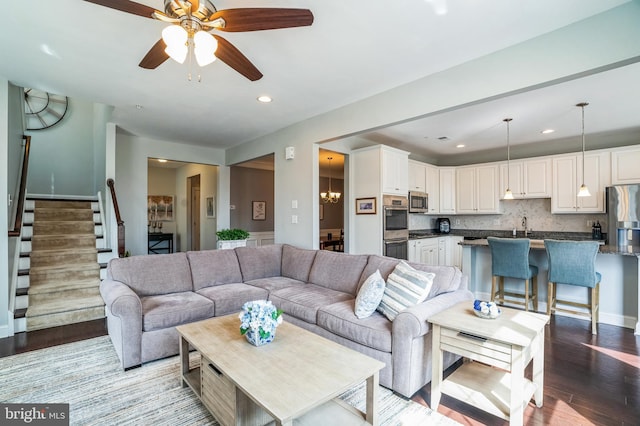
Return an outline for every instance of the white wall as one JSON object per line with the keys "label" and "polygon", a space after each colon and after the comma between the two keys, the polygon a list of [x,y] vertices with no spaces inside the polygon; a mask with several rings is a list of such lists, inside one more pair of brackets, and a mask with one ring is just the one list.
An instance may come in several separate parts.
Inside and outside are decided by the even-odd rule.
{"label": "white wall", "polygon": [[[187,148],[184,144],[162,141],[117,133],[115,137],[115,143],[108,150],[115,150],[115,156],[107,151],[107,170],[111,170],[113,166],[110,162],[112,157],[115,161],[115,174],[114,178],[121,215],[126,227],[126,248],[134,255],[140,255],[147,254],[147,158],[162,158],[185,162],[220,165],[225,163],[225,155],[223,150],[192,146]],[[218,199],[218,226],[228,226],[228,198]],[[229,188],[228,173],[220,173],[221,178],[215,183],[220,194],[220,188]]]}
{"label": "white wall", "polygon": [[[5,337],[9,335],[8,299],[9,279],[9,272],[8,262],[9,258],[8,245],[8,210],[3,207],[0,211],[0,272],[0,304],[0,337]],[[9,182],[8,175],[9,122],[7,113],[1,113],[0,119],[0,200],[7,200],[8,195],[7,184]],[[6,79],[0,78],[0,110],[8,111],[10,102],[9,97],[9,83]]]}

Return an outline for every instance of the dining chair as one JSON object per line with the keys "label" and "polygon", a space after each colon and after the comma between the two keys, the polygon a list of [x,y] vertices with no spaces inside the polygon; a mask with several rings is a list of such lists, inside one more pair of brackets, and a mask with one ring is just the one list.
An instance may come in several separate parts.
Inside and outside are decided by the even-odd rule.
{"label": "dining chair", "polygon": [[[599,288],[602,275],[595,270],[596,257],[599,250],[599,243],[595,241],[544,240],[549,264],[547,310],[548,316],[552,312],[558,311],[590,317],[591,321],[592,334],[597,334],[597,325],[599,314]],[[589,289],[587,303],[582,303],[571,300],[561,300],[557,298],[557,284],[562,284],[585,287]],[[565,307],[558,307],[557,304],[584,309],[579,311]],[[585,308],[589,312],[584,312]]]}
{"label": "dining chair", "polygon": [[[506,303],[524,305],[527,312],[531,301],[534,311],[538,311],[537,283],[538,267],[529,263],[530,240],[526,238],[508,238],[488,237],[487,240],[491,251],[492,263],[492,277],[491,300],[502,304]],[[504,284],[505,277],[510,278],[524,280],[524,292],[505,291]]]}

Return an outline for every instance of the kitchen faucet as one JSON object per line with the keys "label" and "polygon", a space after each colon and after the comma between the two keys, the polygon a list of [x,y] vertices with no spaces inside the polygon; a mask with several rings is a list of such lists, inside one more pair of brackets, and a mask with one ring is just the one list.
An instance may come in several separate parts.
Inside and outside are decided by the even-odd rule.
{"label": "kitchen faucet", "polygon": [[527,218],[525,215],[522,220],[522,225],[524,229],[524,235],[526,238],[528,234],[527,225]]}

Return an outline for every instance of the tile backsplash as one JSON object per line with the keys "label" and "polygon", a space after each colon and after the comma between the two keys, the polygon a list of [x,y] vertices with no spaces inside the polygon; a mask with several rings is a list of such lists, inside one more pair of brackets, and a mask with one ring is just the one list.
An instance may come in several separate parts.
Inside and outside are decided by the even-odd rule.
{"label": "tile backsplash", "polygon": [[535,232],[545,231],[552,232],[591,232],[591,225],[587,225],[587,221],[599,221],[603,231],[606,232],[607,214],[551,214],[551,199],[528,199],[522,200],[499,201],[502,214],[480,215],[431,215],[409,214],[409,229],[413,230],[422,229],[434,229],[437,217],[450,217],[452,229],[485,230],[510,230],[515,227],[518,231],[523,230],[522,221],[523,217],[527,217],[527,227]]}

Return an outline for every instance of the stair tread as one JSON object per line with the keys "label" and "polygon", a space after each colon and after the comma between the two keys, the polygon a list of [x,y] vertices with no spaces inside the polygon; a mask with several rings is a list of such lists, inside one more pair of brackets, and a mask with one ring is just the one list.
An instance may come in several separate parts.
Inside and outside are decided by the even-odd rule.
{"label": "stair tread", "polygon": [[31,273],[45,272],[49,270],[55,270],[58,272],[65,270],[70,272],[75,271],[97,269],[99,269],[99,264],[96,262],[89,262],[77,263],[77,262],[72,264],[59,266],[51,266],[31,267],[29,275],[33,274]]}
{"label": "stair tread", "polygon": [[14,319],[23,318],[26,316],[26,312],[27,310],[26,308],[22,308],[20,309],[16,309],[14,312]]}
{"label": "stair tread", "polygon": [[49,281],[42,283],[30,283],[28,290],[28,294],[37,294],[48,293],[56,291],[63,291],[95,288],[99,288],[100,280],[98,276],[94,278],[82,278],[70,280],[65,280],[58,283],[54,281]]}
{"label": "stair tread", "polygon": [[26,317],[33,317],[57,313],[79,311],[86,309],[104,306],[104,301],[100,295],[92,296],[74,296],[70,295],[62,300],[53,299],[39,303],[37,306],[30,306],[27,308]]}
{"label": "stair tread", "polygon": [[35,252],[31,251],[31,256],[34,257],[40,254],[45,256],[49,256],[52,254],[63,254],[61,255],[78,253],[79,254],[94,253],[98,252],[97,248],[93,247],[81,248],[75,248],[53,249],[39,249]]}

